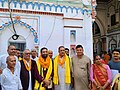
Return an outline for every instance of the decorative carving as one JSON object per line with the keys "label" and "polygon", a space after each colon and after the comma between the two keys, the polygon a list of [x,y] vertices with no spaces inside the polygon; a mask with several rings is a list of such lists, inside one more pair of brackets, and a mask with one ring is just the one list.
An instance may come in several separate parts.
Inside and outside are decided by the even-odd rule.
{"label": "decorative carving", "polygon": [[[56,5],[53,3],[54,4],[50,4],[46,3],[48,4],[45,3],[31,2],[29,0],[18,2],[17,2],[13,0],[11,2],[13,5],[13,9],[17,9],[15,8],[19,9],[23,8],[27,10],[29,10],[29,8],[27,7],[31,6],[32,7],[32,11],[33,10],[38,7],[38,11],[39,10],[42,8],[45,10],[43,11],[48,11],[46,10],[51,11],[52,11],[52,7],[53,8],[56,10],[53,12],[58,12],[58,9],[60,9],[60,12],[63,12],[63,8],[64,10],[65,8],[67,13],[70,8],[72,14],[74,9],[75,10],[77,14],[79,11],[83,14],[85,13],[83,12],[91,12],[90,8],[88,8],[92,6],[90,5],[88,5],[87,8],[83,9],[85,8],[75,6],[71,6],[63,4],[64,5]],[[5,3],[9,1],[7,0],[0,0],[0,5],[2,2],[2,7],[5,7]],[[18,8],[17,6],[19,3],[20,7]],[[49,7],[49,10],[45,8]],[[22,12],[26,11],[24,10],[20,11]],[[22,6],[26,5],[25,6],[25,7]],[[84,5],[83,2],[82,4]],[[81,6],[80,4],[79,6]]]}
{"label": "decorative carving", "polygon": [[19,16],[15,16],[15,20],[21,20],[21,17]]}
{"label": "decorative carving", "polygon": [[92,15],[93,23],[95,21],[96,17],[96,9],[97,3],[96,5],[96,0],[92,0]]}

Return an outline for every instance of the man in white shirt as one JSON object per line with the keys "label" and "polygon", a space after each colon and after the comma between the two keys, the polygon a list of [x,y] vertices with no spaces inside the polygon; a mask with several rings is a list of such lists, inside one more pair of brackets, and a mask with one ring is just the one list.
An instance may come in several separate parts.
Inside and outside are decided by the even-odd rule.
{"label": "man in white shirt", "polygon": [[1,71],[5,68],[7,67],[6,60],[6,59],[10,54],[10,56],[14,56],[16,59],[16,64],[15,68],[17,68],[20,74],[20,62],[19,62],[17,57],[15,55],[16,51],[16,47],[13,45],[9,45],[7,50],[8,54],[6,54],[0,57],[0,71]]}
{"label": "man in white shirt", "polygon": [[31,52],[31,59],[35,61],[37,61],[38,60],[37,53],[36,49],[32,49]]}
{"label": "man in white shirt", "polygon": [[[18,59],[15,55],[16,51],[16,47],[13,45],[9,45],[7,50],[8,54],[7,54],[0,56],[0,74],[2,74],[3,69],[5,69],[7,67],[6,60],[9,55],[12,56],[14,56],[16,59],[16,63],[15,67],[17,70],[17,72],[20,78],[20,70],[21,66],[19,61],[18,60]],[[1,90],[1,86],[0,89]],[[0,79],[1,79],[1,78],[0,77]]]}
{"label": "man in white shirt", "polygon": [[16,58],[13,56],[8,56],[7,59],[6,64],[7,62],[7,67],[4,69],[2,74],[1,75],[1,84],[2,90],[22,90],[21,82],[16,68],[15,69],[16,62]]}

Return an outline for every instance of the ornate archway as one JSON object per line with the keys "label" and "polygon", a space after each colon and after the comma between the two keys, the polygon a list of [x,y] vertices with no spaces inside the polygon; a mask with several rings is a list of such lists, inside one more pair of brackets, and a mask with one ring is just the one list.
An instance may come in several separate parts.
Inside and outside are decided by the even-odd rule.
{"label": "ornate archway", "polygon": [[[31,28],[33,27],[28,24],[20,20],[14,20],[13,23],[15,24],[19,23],[20,25],[25,27],[29,29],[32,33],[34,37],[34,43],[37,44],[38,42],[38,36],[36,30],[33,28]],[[0,26],[0,31],[4,30],[4,28],[5,28],[12,25],[12,22],[10,21],[6,23],[5,23]]]}

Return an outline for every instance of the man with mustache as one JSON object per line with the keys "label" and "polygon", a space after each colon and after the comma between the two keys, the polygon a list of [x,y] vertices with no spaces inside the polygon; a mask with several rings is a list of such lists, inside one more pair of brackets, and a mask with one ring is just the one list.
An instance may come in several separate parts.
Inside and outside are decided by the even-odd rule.
{"label": "man with mustache", "polygon": [[2,74],[1,75],[1,82],[2,90],[22,90],[21,82],[19,76],[17,69],[15,69],[16,62],[16,58],[13,56],[8,56],[6,59],[6,61],[7,67],[4,69]]}
{"label": "man with mustache", "polygon": [[54,90],[70,90],[71,78],[71,76],[70,69],[71,71],[70,66],[70,61],[69,57],[65,54],[65,47],[64,46],[60,46],[58,49],[59,54],[55,57],[54,62],[54,75],[53,79],[54,85],[55,86]]}
{"label": "man with mustache", "polygon": [[[6,61],[8,56],[14,56],[16,60],[15,70],[16,68],[17,70],[17,72],[20,78],[20,66],[21,68],[20,62],[19,62],[17,57],[15,56],[16,52],[16,47],[13,45],[9,45],[7,49],[7,54],[1,56],[0,59],[0,75],[1,75],[3,70],[7,67],[7,65]],[[1,86],[0,85],[0,90],[1,90]]]}
{"label": "man with mustache", "polygon": [[[116,73],[118,75],[119,72],[120,74],[120,51],[117,49],[116,49],[112,51],[112,60],[108,62],[108,64],[112,72],[112,75],[113,79],[115,79]],[[112,84],[112,90],[119,90],[118,87],[120,87],[117,81],[116,83],[115,80],[112,81],[115,82],[113,86]],[[117,79],[116,78],[116,80],[117,80]],[[118,80],[119,82],[119,79]]]}
{"label": "man with mustache", "polygon": [[112,51],[112,60],[108,62],[108,64],[110,68],[110,69],[118,71],[120,74],[120,51],[117,49],[116,49]]}
{"label": "man with mustache", "polygon": [[37,50],[36,49],[32,49],[31,52],[31,59],[35,60],[36,62],[38,59],[37,54]]}
{"label": "man with mustache", "polygon": [[112,55],[112,60],[108,62],[108,64],[110,68],[110,69],[117,70],[118,70],[119,73],[120,71],[120,51],[118,49],[114,49],[116,50],[113,50]]}
{"label": "man with mustache", "polygon": [[77,45],[75,49],[76,51],[76,55],[72,57],[72,76],[73,74],[72,78],[73,76],[74,86],[74,90],[89,90],[90,86],[89,88],[90,80],[90,70],[91,62],[90,58],[85,55],[84,53],[84,49],[82,45]]}

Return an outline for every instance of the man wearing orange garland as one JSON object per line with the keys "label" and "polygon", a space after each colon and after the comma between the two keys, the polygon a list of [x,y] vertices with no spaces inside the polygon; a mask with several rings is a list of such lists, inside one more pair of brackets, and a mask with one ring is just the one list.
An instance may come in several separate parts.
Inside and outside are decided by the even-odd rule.
{"label": "man wearing orange garland", "polygon": [[35,86],[35,90],[52,90],[52,80],[53,72],[52,74],[53,68],[52,61],[48,54],[48,49],[46,47],[42,47],[44,48],[41,48],[41,52],[40,50],[41,54],[37,61],[36,60],[37,64],[37,67],[39,72],[39,76],[40,74],[44,79],[49,81],[49,85],[47,87],[44,82],[41,82],[39,85],[38,81],[36,81]]}
{"label": "man wearing orange garland", "polygon": [[44,79],[41,75],[39,75],[36,63],[35,61],[30,59],[30,55],[31,53],[29,49],[26,49],[23,53],[23,59],[20,61],[21,65],[20,77],[23,89],[24,90],[34,90],[35,82],[36,79],[39,83],[44,82],[47,86],[49,83],[49,81]]}
{"label": "man wearing orange garland", "polygon": [[64,46],[60,46],[58,49],[59,55],[55,57],[54,62],[54,73],[53,80],[55,88],[55,90],[70,90],[71,79],[70,70],[70,62],[69,57],[65,54],[65,50]]}

